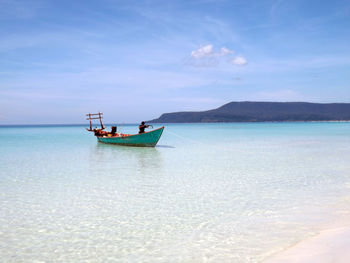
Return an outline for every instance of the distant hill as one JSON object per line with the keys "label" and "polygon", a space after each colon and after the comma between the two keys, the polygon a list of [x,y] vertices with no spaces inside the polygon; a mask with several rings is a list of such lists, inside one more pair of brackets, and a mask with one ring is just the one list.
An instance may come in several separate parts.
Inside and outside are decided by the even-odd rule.
{"label": "distant hill", "polygon": [[335,120],[339,121],[350,120],[350,103],[331,103],[327,104],[302,102],[231,102],[216,109],[206,111],[194,112],[184,112],[164,113],[157,119],[149,121],[151,123],[169,123],[220,122],[254,122],[277,121],[328,121]]}

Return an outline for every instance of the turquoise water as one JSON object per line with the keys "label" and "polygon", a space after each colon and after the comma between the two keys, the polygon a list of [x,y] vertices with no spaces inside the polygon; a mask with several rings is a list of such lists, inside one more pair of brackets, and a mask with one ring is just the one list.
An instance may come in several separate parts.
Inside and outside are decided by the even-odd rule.
{"label": "turquoise water", "polygon": [[[95,138],[82,127],[0,127],[0,256],[2,262],[259,262],[271,255],[319,231],[324,225],[348,217],[350,201],[350,123],[244,123],[240,124],[177,124],[167,125],[157,148],[139,148],[115,146],[98,143]],[[124,133],[134,133],[138,127],[131,125],[122,128]]]}

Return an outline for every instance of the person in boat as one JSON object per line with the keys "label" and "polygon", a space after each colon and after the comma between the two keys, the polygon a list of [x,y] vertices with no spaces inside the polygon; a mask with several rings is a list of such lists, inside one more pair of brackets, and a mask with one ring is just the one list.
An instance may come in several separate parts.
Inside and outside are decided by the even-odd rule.
{"label": "person in boat", "polygon": [[114,136],[115,136],[115,135],[117,132],[117,126],[112,126],[111,129],[111,135]]}
{"label": "person in boat", "polygon": [[145,132],[145,128],[147,128],[151,125],[146,125],[144,121],[143,120],[139,126],[139,134],[141,134]]}

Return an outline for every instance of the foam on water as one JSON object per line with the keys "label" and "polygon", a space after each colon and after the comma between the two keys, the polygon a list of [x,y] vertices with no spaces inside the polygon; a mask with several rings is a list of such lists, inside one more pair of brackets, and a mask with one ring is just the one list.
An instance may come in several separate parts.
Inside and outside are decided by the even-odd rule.
{"label": "foam on water", "polygon": [[[247,124],[168,124],[157,148],[140,148],[113,146],[99,143],[81,127],[14,127],[0,128],[0,257],[5,262],[109,262],[259,262],[267,256],[316,232],[326,223],[348,215],[350,172],[350,123],[271,123]],[[125,126],[123,132],[136,132],[137,126]]]}

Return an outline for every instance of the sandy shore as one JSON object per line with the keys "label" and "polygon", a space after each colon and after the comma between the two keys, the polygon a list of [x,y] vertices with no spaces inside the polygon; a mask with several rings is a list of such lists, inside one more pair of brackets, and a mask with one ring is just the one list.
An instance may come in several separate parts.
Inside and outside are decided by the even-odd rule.
{"label": "sandy shore", "polygon": [[329,230],[323,231],[319,234],[309,239],[305,240],[286,250],[262,262],[265,263],[350,263],[350,227],[342,227]]}

